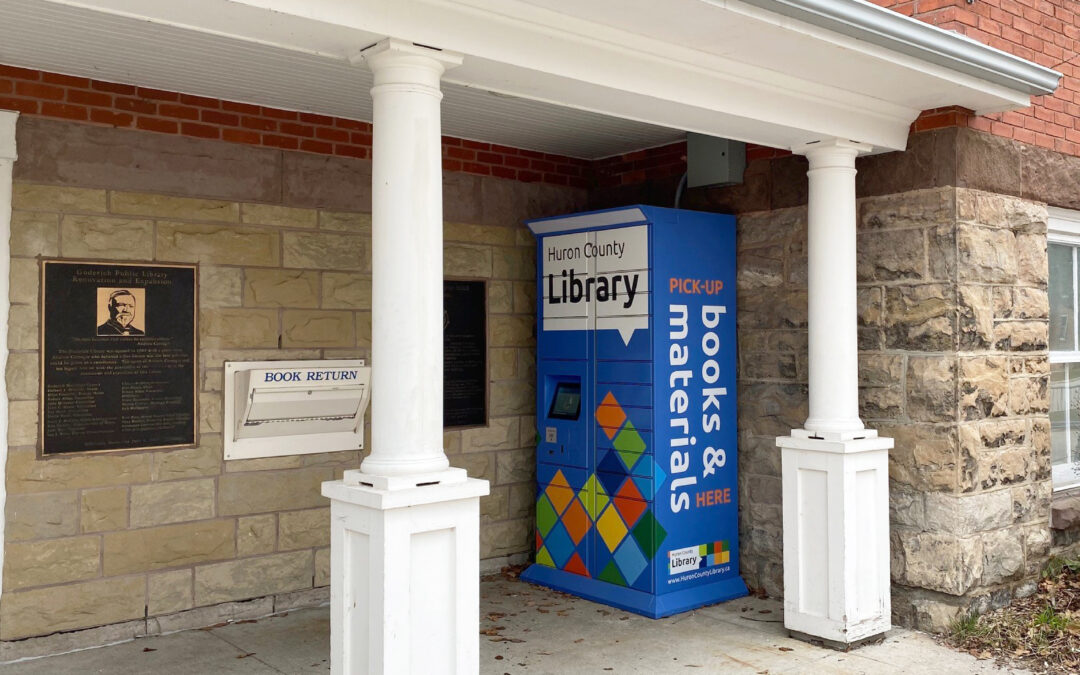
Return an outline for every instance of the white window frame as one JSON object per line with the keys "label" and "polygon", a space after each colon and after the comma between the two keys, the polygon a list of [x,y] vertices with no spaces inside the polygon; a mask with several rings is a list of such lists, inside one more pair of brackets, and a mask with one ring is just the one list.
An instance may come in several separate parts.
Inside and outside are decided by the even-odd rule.
{"label": "white window frame", "polygon": [[[1075,323],[1080,324],[1080,284],[1077,279],[1080,275],[1080,211],[1049,207],[1048,212],[1048,248],[1050,243],[1073,246],[1073,315]],[[1076,461],[1071,464],[1052,465],[1053,482],[1053,491],[1064,490],[1080,486],[1080,461]],[[1049,360],[1051,364],[1080,363],[1080,325],[1074,331],[1074,349],[1070,351],[1049,351]],[[1066,438],[1070,437],[1071,431],[1068,410],[1070,403],[1068,399],[1068,388],[1066,388]]]}

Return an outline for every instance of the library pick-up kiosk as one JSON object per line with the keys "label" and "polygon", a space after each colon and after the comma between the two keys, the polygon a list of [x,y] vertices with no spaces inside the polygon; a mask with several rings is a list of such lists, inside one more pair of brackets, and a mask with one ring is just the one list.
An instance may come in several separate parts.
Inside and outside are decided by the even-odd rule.
{"label": "library pick-up kiosk", "polygon": [[536,561],[521,578],[655,618],[746,595],[747,589],[739,575],[736,446],[735,225],[731,216],[640,206],[530,221],[528,225],[538,239],[537,446]]}

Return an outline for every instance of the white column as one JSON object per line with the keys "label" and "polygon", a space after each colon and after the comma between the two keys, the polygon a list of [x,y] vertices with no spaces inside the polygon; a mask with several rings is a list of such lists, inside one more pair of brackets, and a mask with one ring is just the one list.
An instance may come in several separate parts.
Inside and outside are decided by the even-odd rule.
{"label": "white column", "polygon": [[808,242],[809,415],[804,427],[776,440],[782,454],[785,625],[793,635],[844,648],[878,636],[891,628],[888,499],[888,452],[894,441],[865,428],[858,414],[858,382],[855,157],[871,147],[834,138],[793,149],[809,158]]}
{"label": "white column", "polygon": [[809,161],[808,180],[808,258],[809,416],[804,425],[808,431],[833,434],[861,431],[864,426],[858,415],[858,394],[855,159],[860,151],[869,151],[869,147],[846,141],[833,140],[806,146],[803,152]]}
{"label": "white column", "polygon": [[446,68],[461,64],[461,56],[391,39],[364,50],[362,57],[373,71],[372,252],[372,451],[360,467],[365,475],[384,476],[438,472],[450,466],[443,449],[443,289],[441,105],[440,79]]}
{"label": "white column", "polygon": [[[12,201],[12,175],[13,163],[17,159],[16,146],[16,123],[19,113],[10,111],[0,111],[0,373],[5,373],[8,356],[8,321],[10,306],[9,294],[11,213]],[[4,518],[6,503],[6,469],[8,449],[7,442],[8,432],[8,397],[6,385],[0,388],[0,569],[3,565],[5,533]]]}
{"label": "white column", "polygon": [[460,63],[460,56],[389,38],[361,52],[356,62],[364,62],[374,71],[373,172],[373,252],[372,451],[359,470],[346,471],[343,480],[323,483],[322,493],[331,500],[331,672],[335,675],[422,673],[476,673],[479,668],[479,497],[489,493],[488,481],[469,479],[464,470],[450,468],[443,450],[443,314],[440,78],[446,68]]}

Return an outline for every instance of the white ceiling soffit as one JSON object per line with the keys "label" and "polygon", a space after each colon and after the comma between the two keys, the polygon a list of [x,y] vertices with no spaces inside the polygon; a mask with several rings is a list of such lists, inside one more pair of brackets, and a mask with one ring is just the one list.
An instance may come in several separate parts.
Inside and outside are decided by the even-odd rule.
{"label": "white ceiling soffit", "polygon": [[446,134],[592,159],[677,140],[685,130],[784,148],[835,135],[870,144],[881,150],[904,148],[909,123],[924,109],[957,104],[983,113],[1027,106],[1031,93],[1045,93],[1058,74],[859,0],[529,0],[81,0],[4,0],[0,5],[0,62],[299,110],[370,120],[369,73],[347,62],[360,49],[389,35],[465,54],[463,65],[448,72],[443,127]]}
{"label": "white ceiling soffit", "polygon": [[[240,40],[216,31],[210,32],[36,0],[0,0],[0,63],[248,103],[370,121],[372,76],[366,67],[350,65],[344,55],[381,38],[349,29],[287,17],[230,3],[213,2],[222,21],[238,26],[263,19],[266,31],[257,41]],[[574,157],[599,158],[682,140],[685,132],[555,105],[539,103],[448,83],[444,85],[443,132],[447,135]]]}

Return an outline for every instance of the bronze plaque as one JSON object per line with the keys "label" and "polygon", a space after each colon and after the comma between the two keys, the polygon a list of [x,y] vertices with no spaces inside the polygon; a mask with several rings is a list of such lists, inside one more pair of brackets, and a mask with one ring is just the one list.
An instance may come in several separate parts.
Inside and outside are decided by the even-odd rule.
{"label": "bronze plaque", "polygon": [[41,270],[41,333],[40,448],[44,455],[189,446],[196,443],[197,303],[197,269],[195,265],[107,263],[43,259]]}
{"label": "bronze plaque", "polygon": [[482,281],[444,280],[444,427],[477,426],[486,424],[487,365],[486,360],[486,284]]}

